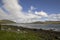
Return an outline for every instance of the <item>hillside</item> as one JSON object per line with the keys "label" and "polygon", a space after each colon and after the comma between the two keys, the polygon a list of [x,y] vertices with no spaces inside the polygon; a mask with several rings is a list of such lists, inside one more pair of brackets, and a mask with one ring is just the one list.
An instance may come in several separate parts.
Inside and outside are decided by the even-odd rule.
{"label": "hillside", "polygon": [[38,24],[44,24],[44,22],[36,21],[38,22],[33,22],[31,23]]}
{"label": "hillside", "polygon": [[9,20],[0,20],[1,25],[3,23],[16,23],[16,22]]}
{"label": "hillside", "polygon": [[31,23],[38,24],[60,24],[60,21],[48,21],[44,22],[36,21],[38,22],[33,22]]}
{"label": "hillside", "polygon": [[60,21],[47,21],[44,23],[51,24],[60,24]]}

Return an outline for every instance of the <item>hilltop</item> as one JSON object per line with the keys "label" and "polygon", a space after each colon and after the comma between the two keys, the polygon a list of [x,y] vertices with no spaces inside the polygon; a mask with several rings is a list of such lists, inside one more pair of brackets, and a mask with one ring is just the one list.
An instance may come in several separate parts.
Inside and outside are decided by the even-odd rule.
{"label": "hilltop", "polygon": [[16,23],[16,22],[9,20],[0,20],[1,25],[3,23]]}
{"label": "hilltop", "polygon": [[60,24],[60,21],[44,21],[46,22],[36,21],[38,22],[33,22],[31,23],[38,24]]}

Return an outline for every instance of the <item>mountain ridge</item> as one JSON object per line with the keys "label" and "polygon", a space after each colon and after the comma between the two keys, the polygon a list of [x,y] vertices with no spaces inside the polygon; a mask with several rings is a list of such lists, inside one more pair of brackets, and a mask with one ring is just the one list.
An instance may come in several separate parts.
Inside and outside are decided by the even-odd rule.
{"label": "mountain ridge", "polygon": [[6,23],[16,23],[16,22],[9,20],[0,20],[0,22],[1,24]]}

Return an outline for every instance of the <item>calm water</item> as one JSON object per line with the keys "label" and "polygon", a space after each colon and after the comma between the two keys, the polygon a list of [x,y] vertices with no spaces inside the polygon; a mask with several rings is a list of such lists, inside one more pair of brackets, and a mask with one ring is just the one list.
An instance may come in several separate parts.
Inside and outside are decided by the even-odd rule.
{"label": "calm water", "polygon": [[51,30],[49,29],[54,29],[54,31],[60,31],[60,24],[47,24],[49,25],[45,24],[5,24],[8,25],[12,25],[25,27],[30,28],[40,29]]}

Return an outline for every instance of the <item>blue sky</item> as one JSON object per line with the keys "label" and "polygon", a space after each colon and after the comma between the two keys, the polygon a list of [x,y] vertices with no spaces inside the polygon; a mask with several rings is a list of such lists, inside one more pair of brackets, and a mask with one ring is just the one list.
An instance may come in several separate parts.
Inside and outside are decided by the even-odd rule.
{"label": "blue sky", "polygon": [[41,11],[42,10],[46,12],[51,14],[52,13],[60,13],[60,0],[19,0],[20,5],[22,5],[23,9],[23,11],[27,12],[29,10],[30,6],[34,6],[36,8],[38,8],[32,11]]}
{"label": "blue sky", "polygon": [[[0,19],[5,19],[12,20],[18,22],[25,22],[23,23],[28,22],[42,21],[60,21],[60,0],[0,0]],[[58,16],[58,20],[57,18]],[[56,15],[57,15],[57,16],[56,17]]]}
{"label": "blue sky", "polygon": [[[28,11],[32,5],[33,6],[37,9],[33,10],[33,12],[37,11],[41,11],[42,10],[48,13],[48,14],[55,13],[60,13],[60,0],[18,0],[19,4],[23,7],[23,11],[25,12],[29,12]],[[0,6],[3,5],[2,0],[0,0]]]}

